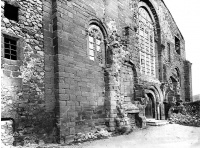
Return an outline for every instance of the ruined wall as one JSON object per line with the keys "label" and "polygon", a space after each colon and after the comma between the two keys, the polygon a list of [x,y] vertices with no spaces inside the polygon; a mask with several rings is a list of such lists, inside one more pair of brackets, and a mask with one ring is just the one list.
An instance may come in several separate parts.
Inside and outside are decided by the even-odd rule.
{"label": "ruined wall", "polygon": [[[34,1],[25,2],[27,1],[12,1],[6,0],[8,1],[1,1],[1,17],[2,43],[1,41],[2,49],[1,59],[2,61],[1,65],[3,74],[2,77],[2,89],[8,89],[3,91],[3,96],[8,97],[13,97],[23,90],[23,93],[19,95],[24,99],[21,101],[28,101],[33,102],[40,100],[40,104],[44,103],[44,60],[43,41],[44,35],[43,37],[42,6],[42,2],[38,0],[36,4]],[[17,39],[17,60],[8,59],[4,57],[5,53],[5,45],[4,40],[6,36],[13,37]],[[7,3],[18,7],[18,22],[9,19],[4,16],[4,9],[5,3]]]}
{"label": "ruined wall", "polygon": [[125,65],[124,64],[122,68],[121,66],[121,74],[120,79],[121,77],[120,84],[121,84],[120,87],[120,95],[123,96],[124,96],[124,102],[128,102],[126,103],[132,102],[135,94],[134,93],[134,74],[132,69],[131,66]]}
{"label": "ruined wall", "polygon": [[[43,5],[42,0],[26,0],[28,1],[20,0],[2,0],[1,3],[1,73],[2,71],[1,80],[1,109],[1,118],[7,119],[12,118],[14,122],[14,132],[20,132],[22,137],[26,135],[31,133],[31,136],[35,137],[35,134],[43,134],[46,133],[42,129],[46,129],[40,124],[42,121],[45,124],[50,126],[50,116],[45,116],[45,100],[44,95],[45,91],[44,87],[45,81],[44,77],[45,73],[44,60],[44,44],[43,21]],[[8,46],[8,39],[14,39],[16,42],[16,59],[6,57],[9,48],[14,48],[12,43]],[[14,13],[18,16],[13,21]],[[15,52],[11,51],[11,54],[15,54]],[[13,16],[8,16],[8,13],[12,15]],[[18,9],[16,12],[14,9]],[[12,10],[12,13],[8,12]],[[13,5],[15,7],[12,9]],[[49,122],[47,124],[44,122]]]}
{"label": "ruined wall", "polygon": [[[53,44],[55,55],[55,65],[54,69],[55,75],[55,82],[56,110],[58,117],[61,136],[66,137],[70,139],[76,133],[90,130],[99,124],[104,125],[108,123],[110,127],[115,127],[114,119],[118,116],[116,108],[119,100],[123,103],[131,102],[136,97],[138,93],[134,94],[132,89],[139,88],[135,91],[142,91],[141,88],[148,89],[152,89],[156,94],[156,98],[155,102],[163,102],[162,95],[159,85],[164,81],[168,83],[168,80],[171,75],[174,68],[179,67],[180,73],[184,73],[183,62],[185,58],[184,40],[171,15],[162,1],[150,0],[145,3],[151,12],[155,22],[156,64],[156,77],[150,77],[140,74],[139,41],[137,34],[138,24],[138,19],[137,12],[138,8],[141,4],[137,0],[115,1],[111,0],[101,1],[96,1],[86,0],[84,1],[54,1],[52,5],[53,37]],[[88,59],[88,47],[87,42],[88,34],[88,30],[91,20],[95,20],[104,33],[105,41],[106,57],[103,65]],[[175,35],[180,41],[180,55],[175,50]],[[170,55],[171,61],[166,61],[166,47],[168,42],[170,45]],[[181,75],[181,95],[184,99],[184,83],[183,79],[184,75]],[[140,97],[144,97],[144,94],[140,93]],[[125,66],[127,62],[129,66]],[[162,68],[165,67],[165,72]]]}
{"label": "ruined wall", "polygon": [[[186,83],[185,82],[185,76],[184,78],[185,72],[184,66],[185,56],[185,43],[184,39],[175,22],[169,11],[163,2],[158,0],[154,0],[156,1],[152,1],[152,3],[158,14],[161,27],[161,42],[163,46],[162,51],[162,55],[161,53],[163,66],[164,67],[160,70],[162,71],[164,76],[163,77],[165,82],[168,82],[171,75],[172,77],[173,73],[173,72],[175,68],[178,68],[180,75],[179,82],[180,80],[181,92],[181,99],[184,100],[185,98],[185,93],[186,89],[183,87],[188,84]],[[175,37],[177,37],[180,41],[180,54],[177,53],[175,49]],[[170,46],[170,50],[169,48],[168,46]]]}
{"label": "ruined wall", "polygon": [[185,61],[184,64],[185,68],[184,66],[185,70],[184,68],[185,72],[185,77],[184,75],[185,84],[185,101],[190,102],[194,101],[193,100],[192,91],[192,73],[191,66],[192,68],[192,63],[188,62],[190,61]]}
{"label": "ruined wall", "polygon": [[57,65],[55,66],[56,100],[57,98],[56,107],[57,115],[59,122],[60,138],[69,139],[73,138],[74,134],[80,132],[85,132],[93,130],[95,126],[101,125],[105,124],[104,117],[105,119],[104,98],[105,91],[104,78],[104,73],[103,66],[101,66],[96,62],[89,60],[87,53],[87,34],[86,30],[88,26],[87,25],[90,17],[94,16],[94,10],[88,6],[81,2],[56,1],[53,5],[53,23],[54,39],[53,43],[55,54],[55,61]]}
{"label": "ruined wall", "polygon": [[[135,110],[140,110],[140,117],[144,119],[145,97],[145,93],[152,93],[154,97],[154,103],[162,109],[161,113],[155,113],[160,117],[164,111],[162,104],[169,88],[169,79],[174,73],[175,68],[179,70],[181,87],[181,97],[184,101],[186,90],[185,84],[192,82],[186,75],[185,69],[190,73],[190,68],[185,66],[184,70],[185,53],[184,40],[169,11],[161,0],[74,0],[70,1],[58,0],[32,0],[26,1],[18,0],[14,1],[8,0],[4,0],[19,7],[19,21],[17,22],[5,18],[4,13],[4,8],[5,2],[1,1],[2,13],[2,41],[4,41],[5,34],[17,38],[19,53],[19,60],[10,60],[3,57],[4,53],[2,55],[2,79],[4,80],[2,84],[2,92],[3,98],[12,99],[16,96],[24,101],[34,105],[39,104],[44,109],[55,114],[57,130],[58,139],[68,140],[73,139],[75,134],[81,132],[85,132],[93,130],[99,126],[108,126],[110,131],[115,130],[116,125],[115,120],[119,115],[119,111],[117,107],[133,103],[137,106]],[[138,7],[145,6],[151,12],[151,16],[154,22],[155,46],[155,77],[140,74],[140,49],[138,33],[139,26],[138,13]],[[102,63],[95,61],[89,59],[88,43],[89,27],[92,24],[98,25],[103,35],[103,54]],[[180,53],[175,52],[175,35],[180,42]],[[4,47],[4,42],[2,42],[2,50]],[[162,87],[166,83],[166,88]],[[170,50],[167,49],[170,44]],[[13,101],[5,101],[9,103]]]}
{"label": "ruined wall", "polygon": [[[90,131],[99,126],[105,126],[107,123],[106,117],[108,117],[110,110],[109,106],[113,105],[115,111],[116,109],[116,101],[106,101],[106,92],[111,89],[115,92],[116,87],[112,87],[111,85],[105,84],[106,78],[105,64],[102,65],[89,59],[88,57],[87,44],[89,21],[93,18],[99,20],[106,18],[109,23],[112,17],[108,15],[114,15],[112,12],[118,13],[117,2],[111,7],[111,1],[105,4],[103,1],[70,1],[56,1],[53,5],[53,23],[54,39],[53,44],[55,53],[55,57],[57,66],[55,66],[56,100],[57,98],[56,107],[56,112],[57,110],[59,120],[60,136],[68,139],[73,138],[74,133]],[[103,22],[101,27],[105,25]],[[105,17],[105,11],[107,13]]]}

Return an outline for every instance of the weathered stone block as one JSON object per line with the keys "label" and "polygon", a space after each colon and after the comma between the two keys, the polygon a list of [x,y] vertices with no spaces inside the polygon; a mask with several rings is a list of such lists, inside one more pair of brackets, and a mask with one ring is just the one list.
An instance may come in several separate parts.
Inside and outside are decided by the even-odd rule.
{"label": "weathered stone block", "polygon": [[70,111],[66,113],[69,115],[67,116],[72,117],[78,117],[78,115],[77,111]]}
{"label": "weathered stone block", "polygon": [[60,100],[65,100],[66,101],[70,100],[69,95],[67,94],[60,94],[58,95]]}
{"label": "weathered stone block", "polygon": [[8,77],[12,76],[11,75],[11,71],[9,70],[3,70],[3,74]]}
{"label": "weathered stone block", "polygon": [[62,106],[66,106],[66,101],[59,101],[59,105]]}

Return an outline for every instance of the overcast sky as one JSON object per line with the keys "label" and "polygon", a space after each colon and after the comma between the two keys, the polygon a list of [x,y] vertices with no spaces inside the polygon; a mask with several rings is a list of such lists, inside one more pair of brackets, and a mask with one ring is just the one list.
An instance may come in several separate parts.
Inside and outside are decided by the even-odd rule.
{"label": "overcast sky", "polygon": [[186,48],[186,59],[192,62],[192,77],[193,95],[200,94],[200,0],[164,0],[165,3],[171,13],[183,36],[185,40]]}

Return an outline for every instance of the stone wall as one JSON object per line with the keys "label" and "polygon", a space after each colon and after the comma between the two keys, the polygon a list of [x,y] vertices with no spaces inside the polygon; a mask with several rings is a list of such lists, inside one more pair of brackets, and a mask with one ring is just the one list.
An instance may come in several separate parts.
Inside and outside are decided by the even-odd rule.
{"label": "stone wall", "polygon": [[[70,1],[58,0],[31,0],[27,1],[17,0],[5,0],[1,2],[2,12],[2,41],[4,40],[4,34],[18,38],[19,48],[20,49],[19,60],[9,60],[2,57],[2,79],[7,81],[2,82],[2,97],[8,99],[3,101],[11,104],[14,98],[23,102],[27,102],[29,107],[32,105],[37,105],[54,115],[56,123],[53,125],[56,129],[54,134],[59,136],[57,140],[68,140],[73,139],[76,133],[94,130],[98,127],[103,127],[107,126],[112,132],[116,127],[115,118],[124,118],[119,115],[119,109],[125,111],[131,108],[136,112],[141,111],[137,116],[138,120],[145,122],[145,108],[148,98],[147,94],[151,94],[155,108],[155,119],[161,119],[164,112],[163,100],[169,100],[168,95],[184,100],[190,97],[186,91],[191,92],[191,87],[186,89],[186,84],[191,84],[191,70],[187,63],[185,65],[185,42],[169,11],[161,0],[105,0],[74,0]],[[146,7],[150,13],[154,22],[155,46],[155,63],[156,75],[153,77],[141,74],[140,69],[140,47],[138,33],[139,26],[138,7]],[[103,54],[102,63],[95,61],[89,59],[88,43],[89,27],[92,24],[98,25],[103,35]],[[5,1],[19,7],[19,21],[15,22],[4,17],[4,9]],[[175,35],[180,41],[180,54],[175,51]],[[5,110],[4,117],[8,116]],[[4,48],[4,42],[2,42],[2,49]],[[171,85],[170,79],[174,79]],[[170,51],[167,49],[170,44]]]}
{"label": "stone wall", "polygon": [[56,1],[53,5],[53,32],[54,30],[53,39],[54,37],[53,45],[55,53],[55,61],[57,65],[55,67],[55,80],[56,86],[55,90],[56,94],[56,109],[58,120],[59,120],[60,138],[71,139],[75,133],[91,131],[96,126],[105,124],[106,111],[104,108],[105,86],[104,81],[104,67],[95,62],[90,61],[87,57],[87,42],[86,37],[87,18],[93,16],[94,12],[92,12],[90,7],[81,2]]}
{"label": "stone wall", "polygon": [[[103,1],[79,0],[81,1],[53,1],[52,6],[53,33],[48,36],[53,38],[53,45],[55,54],[54,77],[55,88],[54,88],[56,100],[55,101],[58,124],[60,129],[60,136],[68,139],[72,138],[75,133],[88,131],[99,125],[105,125],[109,124],[110,130],[114,130],[115,125],[114,121],[118,112],[116,107],[120,101],[123,104],[130,103],[136,101],[142,102],[145,92],[155,93],[155,99],[156,107],[161,108],[161,113],[156,113],[159,119],[164,111],[162,103],[165,97],[164,92],[162,92],[160,87],[161,83],[169,83],[169,78],[173,76],[174,71],[177,67],[180,75],[181,91],[180,97],[184,100],[185,91],[184,88],[185,84],[184,80],[184,66],[183,62],[185,58],[184,40],[170,13],[162,1],[150,0],[145,3],[136,0],[128,1],[115,1],[111,0]],[[156,64],[156,77],[150,77],[140,74],[139,43],[137,35],[138,23],[137,8],[140,6],[147,6],[151,12],[155,22]],[[97,62],[89,60],[87,48],[88,28],[93,19],[102,30],[105,38],[106,55],[105,64],[101,65]],[[175,51],[175,37],[179,38],[181,50],[180,55]],[[166,60],[167,43],[170,43],[170,61]],[[53,66],[51,69],[53,74]],[[144,116],[144,112],[140,115]],[[172,90],[174,95],[175,90]],[[51,57],[49,54],[47,58]],[[130,85],[126,83],[131,83]]]}
{"label": "stone wall", "polygon": [[[1,60],[1,69],[2,73],[1,78],[1,98],[2,96],[1,103],[2,104],[1,117],[5,119],[12,118],[15,122],[15,127],[14,131],[19,132],[20,130],[23,134],[25,127],[32,128],[36,121],[37,116],[39,110],[42,116],[41,111],[44,111],[45,107],[44,88],[44,77],[45,73],[44,60],[44,44],[43,21],[43,5],[42,0],[1,0],[1,45],[2,49]],[[12,39],[14,38],[17,42],[17,60],[5,58],[4,54],[5,50],[4,51],[5,46],[4,39],[7,37]],[[18,8],[18,21],[13,20],[4,16],[6,9],[4,9],[7,4],[14,6]],[[30,128],[28,132],[31,132]]]}
{"label": "stone wall", "polygon": [[134,98],[134,75],[131,65],[123,65],[121,68],[121,74],[120,79],[121,77],[120,94],[122,96],[124,96],[124,102],[128,102],[128,103],[133,101],[132,98]]}
{"label": "stone wall", "polygon": [[43,3],[43,29],[45,38],[44,39],[44,53],[45,75],[45,84],[44,82],[45,88],[45,98],[46,110],[51,112],[54,110],[55,106],[55,84],[55,78],[54,76],[55,70],[54,66],[56,66],[55,59],[55,54],[53,46],[53,31],[52,10],[52,1],[50,0],[44,0]]}
{"label": "stone wall", "polygon": [[184,78],[185,82],[185,101],[189,102],[193,101],[192,90],[192,63],[188,62],[190,61],[185,61],[184,64],[185,68],[184,66],[185,70],[185,74]]}
{"label": "stone wall", "polygon": [[[12,96],[12,97],[23,90],[23,94],[20,94],[24,101],[29,101],[34,102],[40,100],[39,104],[40,103],[44,103],[44,58],[43,41],[44,35],[43,37],[42,6],[42,2],[38,0],[36,4],[35,1],[11,1],[7,0],[5,1],[1,1],[2,19],[1,23],[2,37],[2,49],[4,49],[4,39],[6,35],[17,38],[17,51],[19,55],[17,60],[12,60],[4,58],[4,52],[1,58],[2,62],[1,64],[3,73],[2,78],[2,89],[8,89],[7,91],[3,90],[3,92],[6,92],[5,96]],[[9,19],[4,16],[4,9],[5,3],[7,3],[16,6],[19,10],[18,22]]]}
{"label": "stone wall", "polygon": [[[168,82],[170,77],[171,77],[174,69],[177,68],[179,71],[180,75],[181,91],[181,97],[184,101],[185,95],[185,87],[184,89],[185,84],[184,75],[185,71],[184,67],[185,55],[185,43],[184,39],[175,22],[169,11],[165,5],[162,1],[157,0],[155,1],[151,1],[158,15],[160,23],[161,31],[161,41],[162,47],[161,60],[163,64],[162,69],[161,67],[160,71],[163,72],[163,81]],[[180,40],[180,54],[176,54],[178,53],[175,51],[175,36],[179,38]],[[167,44],[170,44],[170,51],[168,51],[168,46]],[[169,52],[170,56],[170,60],[168,60],[168,52]]]}

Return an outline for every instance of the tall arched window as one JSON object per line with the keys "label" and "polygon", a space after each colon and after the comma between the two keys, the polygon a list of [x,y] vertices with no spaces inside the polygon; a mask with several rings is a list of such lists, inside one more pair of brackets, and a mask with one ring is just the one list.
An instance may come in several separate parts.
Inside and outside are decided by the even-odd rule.
{"label": "tall arched window", "polygon": [[103,64],[104,54],[103,56],[104,52],[104,37],[102,32],[100,28],[96,25],[92,24],[91,26],[90,24],[88,31],[89,31],[88,40],[88,51],[89,59],[94,61],[98,61],[101,64]]}
{"label": "tall arched window", "polygon": [[153,22],[149,14],[145,8],[141,7],[139,9],[139,28],[138,32],[139,38],[140,59],[140,69],[142,74],[149,75],[155,77],[155,50],[154,33],[154,29]]}

